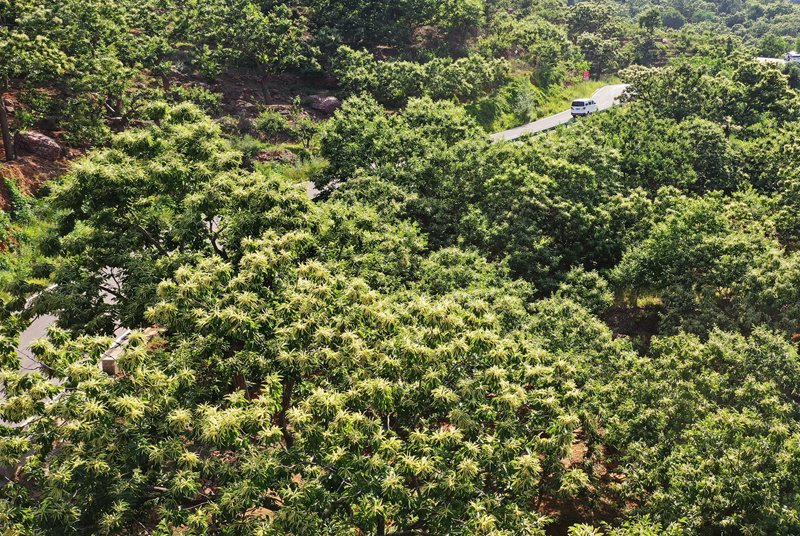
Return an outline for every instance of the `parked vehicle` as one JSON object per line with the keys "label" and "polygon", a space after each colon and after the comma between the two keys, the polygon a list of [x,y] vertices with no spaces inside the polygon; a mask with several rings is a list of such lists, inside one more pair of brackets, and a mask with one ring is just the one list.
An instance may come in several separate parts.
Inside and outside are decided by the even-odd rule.
{"label": "parked vehicle", "polygon": [[589,98],[585,98],[583,99],[578,99],[572,102],[571,109],[571,113],[573,118],[579,116],[586,116],[598,111],[598,107],[596,103],[593,99]]}

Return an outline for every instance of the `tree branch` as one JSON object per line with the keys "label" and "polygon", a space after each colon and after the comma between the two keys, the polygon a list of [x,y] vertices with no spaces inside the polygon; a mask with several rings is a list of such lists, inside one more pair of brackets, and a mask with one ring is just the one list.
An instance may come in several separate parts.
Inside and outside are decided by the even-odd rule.
{"label": "tree branch", "polygon": [[170,255],[164,248],[144,227],[130,220],[130,218],[123,218],[121,222],[113,222],[119,226],[125,228],[133,229],[139,232],[145,239],[148,242],[156,248],[162,256],[170,257]]}
{"label": "tree branch", "polygon": [[214,224],[213,220],[208,220],[208,229],[207,227],[208,235],[208,240],[212,247],[219,256],[224,260],[228,260],[228,255],[224,250],[219,247],[216,239],[219,234],[218,231],[216,234],[213,230]]}
{"label": "tree branch", "polygon": [[112,289],[104,285],[99,285],[98,288],[103,291],[108,293],[118,298],[122,297],[122,295],[120,292],[112,290]]}

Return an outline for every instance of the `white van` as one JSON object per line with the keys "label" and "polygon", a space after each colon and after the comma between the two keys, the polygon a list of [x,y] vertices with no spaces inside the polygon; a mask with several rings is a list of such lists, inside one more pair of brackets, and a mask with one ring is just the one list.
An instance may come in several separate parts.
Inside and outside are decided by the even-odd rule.
{"label": "white van", "polygon": [[784,59],[787,62],[800,62],[800,53],[799,53],[795,51],[792,51],[785,54]]}
{"label": "white van", "polygon": [[593,99],[589,98],[585,98],[583,99],[578,99],[572,102],[571,109],[571,114],[573,118],[580,116],[586,116],[598,111],[598,107],[596,103]]}

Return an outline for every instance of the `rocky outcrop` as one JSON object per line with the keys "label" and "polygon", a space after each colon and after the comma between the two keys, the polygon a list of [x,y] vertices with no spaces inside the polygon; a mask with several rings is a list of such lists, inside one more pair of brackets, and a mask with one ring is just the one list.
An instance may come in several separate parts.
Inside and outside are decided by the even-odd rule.
{"label": "rocky outcrop", "polygon": [[341,102],[337,97],[322,95],[310,95],[311,102],[310,107],[315,110],[323,112],[327,114],[332,114],[341,106]]}
{"label": "rocky outcrop", "polygon": [[24,151],[29,154],[53,161],[56,160],[65,154],[64,148],[57,142],[51,138],[43,134],[32,131],[17,132],[14,138],[16,147],[18,152]]}
{"label": "rocky outcrop", "polygon": [[265,163],[266,162],[271,162],[275,161],[288,164],[294,164],[296,156],[289,149],[274,149],[264,151],[254,157],[253,161]]}

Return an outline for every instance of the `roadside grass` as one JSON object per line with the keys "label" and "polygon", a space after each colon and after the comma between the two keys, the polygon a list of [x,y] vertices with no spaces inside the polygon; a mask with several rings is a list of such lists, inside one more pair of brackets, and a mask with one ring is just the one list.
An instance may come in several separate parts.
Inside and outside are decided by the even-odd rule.
{"label": "roadside grass", "polygon": [[0,301],[14,300],[20,295],[29,292],[25,287],[29,285],[40,286],[47,286],[50,282],[50,271],[52,267],[49,260],[38,251],[37,244],[45,238],[52,224],[52,215],[41,200],[35,200],[33,208],[33,217],[23,223],[15,223],[6,230],[6,240],[0,249]]}
{"label": "roadside grass", "polygon": [[542,106],[537,108],[535,114],[535,120],[562,112],[570,107],[572,101],[578,98],[591,97],[594,92],[605,86],[620,83],[620,80],[615,76],[608,76],[598,81],[576,82],[571,85],[563,87],[549,94],[547,102]]}
{"label": "roadside grass", "polygon": [[600,80],[586,82],[574,80],[569,82],[564,86],[552,86],[545,91],[530,84],[528,74],[523,73],[515,76],[515,80],[494,94],[463,106],[468,114],[489,134],[516,127],[567,110],[576,98],[589,97],[598,89],[608,85],[619,83],[617,76],[605,76]]}

